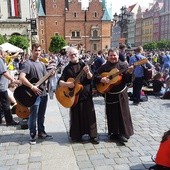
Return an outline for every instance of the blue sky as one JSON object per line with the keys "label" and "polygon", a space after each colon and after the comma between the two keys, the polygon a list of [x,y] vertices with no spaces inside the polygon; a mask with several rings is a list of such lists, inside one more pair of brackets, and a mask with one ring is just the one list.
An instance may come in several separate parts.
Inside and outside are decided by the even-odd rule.
{"label": "blue sky", "polygon": [[136,3],[140,4],[141,7],[149,7],[149,3],[151,3],[155,0],[118,0],[118,2],[116,2],[113,0],[108,0],[109,3],[109,1],[112,2],[113,14],[116,13],[114,12],[120,13],[120,9],[122,6],[126,6],[127,7]]}

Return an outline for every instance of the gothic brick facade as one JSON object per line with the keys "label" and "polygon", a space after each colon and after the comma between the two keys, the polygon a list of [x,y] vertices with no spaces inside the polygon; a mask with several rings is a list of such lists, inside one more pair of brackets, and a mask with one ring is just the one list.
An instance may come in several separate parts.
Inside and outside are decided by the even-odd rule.
{"label": "gothic brick facade", "polygon": [[39,40],[45,53],[48,52],[49,45],[52,37],[56,34],[58,34],[64,37],[68,45],[74,45],[83,44],[86,51],[96,52],[102,49],[110,48],[111,40],[111,28],[112,22],[107,20],[107,21],[102,19],[104,14],[103,5],[101,0],[93,0],[89,2],[89,6],[87,10],[82,10],[81,4],[80,0],[54,0],[44,1],[42,0],[42,6],[45,15],[39,15]]}

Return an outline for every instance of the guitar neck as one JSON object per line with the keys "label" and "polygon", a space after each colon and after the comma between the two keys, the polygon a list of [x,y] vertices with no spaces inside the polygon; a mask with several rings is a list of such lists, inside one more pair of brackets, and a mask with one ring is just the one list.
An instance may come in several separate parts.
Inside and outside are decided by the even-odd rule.
{"label": "guitar neck", "polygon": [[35,84],[37,87],[44,83],[51,75],[51,74],[53,70],[54,69],[51,70],[44,76]]}
{"label": "guitar neck", "polygon": [[[74,83],[76,84],[77,83],[81,80],[80,79],[84,73],[85,73],[83,69],[82,69],[75,79]],[[93,55],[92,58],[85,64],[88,65],[92,64],[93,60],[94,62],[95,57]]]}
{"label": "guitar neck", "polygon": [[84,70],[81,70],[81,71],[77,76],[74,81],[75,84],[79,82],[80,80],[80,79],[84,73]]}
{"label": "guitar neck", "polygon": [[58,65],[50,70],[47,74],[40,79],[35,85],[38,87],[39,86],[47,80],[51,75],[53,71],[58,70],[59,66],[60,68],[60,63],[58,63]]}

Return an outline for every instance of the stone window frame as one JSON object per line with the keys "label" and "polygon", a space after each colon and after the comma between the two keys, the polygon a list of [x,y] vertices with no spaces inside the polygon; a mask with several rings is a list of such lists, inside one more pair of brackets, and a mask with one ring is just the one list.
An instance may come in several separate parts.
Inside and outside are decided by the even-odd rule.
{"label": "stone window frame", "polygon": [[[81,35],[80,31],[74,30],[76,31],[71,31],[71,38],[80,38],[81,36]],[[78,35],[77,36],[77,34],[78,34]]]}
{"label": "stone window frame", "polygon": [[54,36],[60,35],[59,34],[59,32],[54,32]]}
{"label": "stone window frame", "polygon": [[[100,37],[99,36],[99,27],[97,26],[92,26],[91,29],[91,37],[96,38]],[[93,33],[97,32],[97,35],[96,33],[97,36],[94,36],[95,34]]]}
{"label": "stone window frame", "polygon": [[44,39],[41,39],[41,45],[44,44]]}
{"label": "stone window frame", "polygon": [[57,8],[57,4],[53,4],[53,8]]}
{"label": "stone window frame", "polygon": [[44,29],[41,29],[41,35],[44,35]]}
{"label": "stone window frame", "polygon": [[40,20],[40,25],[44,26],[42,25],[44,25],[44,20]]}

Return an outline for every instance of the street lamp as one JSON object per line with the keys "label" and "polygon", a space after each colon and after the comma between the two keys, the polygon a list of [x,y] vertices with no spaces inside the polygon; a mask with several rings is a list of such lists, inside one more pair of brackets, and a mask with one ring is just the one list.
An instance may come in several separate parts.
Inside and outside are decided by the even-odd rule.
{"label": "street lamp", "polygon": [[113,20],[116,27],[117,24],[120,28],[121,30],[120,39],[118,40],[122,41],[124,41],[120,43],[125,43],[125,44],[127,43],[128,33],[128,24],[130,21],[131,15],[129,11],[128,12],[127,8],[122,6],[121,10],[120,8],[121,13],[118,15],[116,12],[113,16]]}

